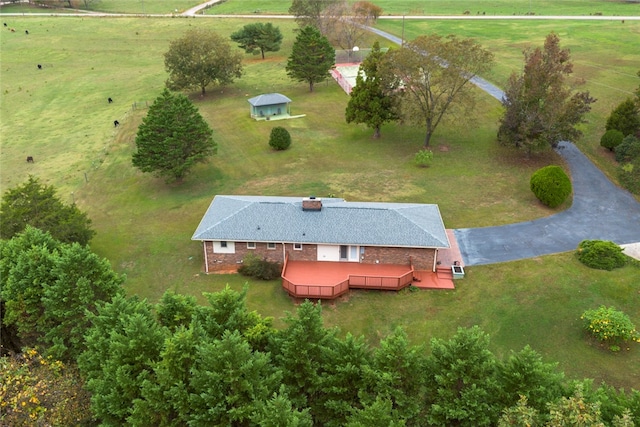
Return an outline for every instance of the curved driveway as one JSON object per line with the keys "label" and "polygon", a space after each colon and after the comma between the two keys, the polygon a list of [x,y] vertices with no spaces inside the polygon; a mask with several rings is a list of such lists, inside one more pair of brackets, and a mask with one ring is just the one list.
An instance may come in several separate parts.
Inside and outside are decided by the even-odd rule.
{"label": "curved driveway", "polygon": [[[489,264],[528,258],[573,250],[582,240],[589,239],[609,240],[621,244],[626,244],[640,242],[640,203],[633,198],[630,193],[615,186],[573,143],[561,142],[557,150],[569,165],[573,184],[573,202],[570,208],[560,213],[532,221],[492,227],[455,229],[454,233],[465,265]],[[501,101],[504,95],[502,90],[480,77],[474,77],[471,82],[493,97]],[[401,39],[383,31],[369,27],[371,31],[400,45]]]}
{"label": "curved driveway", "polygon": [[537,256],[574,250],[581,241],[587,239],[611,240],[619,244],[640,242],[640,203],[633,198],[630,193],[615,186],[574,144],[563,142],[559,144],[558,151],[570,166],[573,185],[573,204],[569,209],[557,214],[532,221],[493,227],[457,229],[454,231],[465,265],[480,265],[529,258]]}

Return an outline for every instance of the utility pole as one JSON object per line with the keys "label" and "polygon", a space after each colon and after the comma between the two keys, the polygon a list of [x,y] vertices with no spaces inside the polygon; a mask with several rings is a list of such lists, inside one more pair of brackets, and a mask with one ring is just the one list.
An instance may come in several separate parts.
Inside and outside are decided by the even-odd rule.
{"label": "utility pole", "polygon": [[401,47],[405,46],[404,45],[404,39],[405,21],[405,16],[403,13],[402,20],[402,30],[401,43]]}

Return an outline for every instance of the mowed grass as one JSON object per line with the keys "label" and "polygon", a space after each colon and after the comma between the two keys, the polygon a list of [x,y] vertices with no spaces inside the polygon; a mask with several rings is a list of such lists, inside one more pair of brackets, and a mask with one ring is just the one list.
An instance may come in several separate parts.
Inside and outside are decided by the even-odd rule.
{"label": "mowed grass", "polygon": [[[411,162],[423,139],[423,129],[389,125],[384,127],[381,140],[371,140],[371,130],[343,122],[347,96],[332,82],[319,84],[312,94],[304,83],[293,83],[283,71],[294,38],[292,21],[277,21],[285,36],[282,52],[268,54],[266,60],[245,56],[245,76],[230,87],[210,88],[206,98],[193,94],[194,102],[211,125],[220,150],[210,163],[198,166],[182,185],[176,186],[139,172],[130,165],[136,131],[146,109],[131,110],[131,104],[153,100],[161,91],[166,78],[162,56],[171,41],[189,28],[204,26],[228,35],[248,22],[243,20],[162,19],[12,18],[7,19],[14,28],[28,28],[32,34],[3,34],[0,120],[2,140],[1,177],[3,189],[22,183],[30,172],[57,186],[63,199],[76,202],[89,213],[98,232],[91,248],[111,261],[116,270],[127,275],[126,290],[156,302],[167,289],[199,296],[222,289],[227,284],[241,290],[246,280],[236,275],[203,275],[201,245],[189,239],[215,194],[320,195],[334,194],[349,200],[409,201],[439,204],[447,227],[485,226],[527,220],[554,213],[538,204],[528,189],[529,175],[540,166],[561,161],[552,153],[527,159],[497,146],[494,141],[500,105],[479,92],[475,118],[461,126],[454,120],[441,126],[433,142],[435,158],[432,168],[416,169]],[[613,303],[638,322],[638,270],[630,267],[610,273],[587,270],[566,254],[533,260],[467,269],[468,275],[453,292],[382,293],[352,292],[348,299],[325,305],[326,324],[366,336],[374,344],[397,325],[405,325],[414,343],[424,342],[434,336],[447,337],[459,326],[479,324],[493,336],[493,349],[501,355],[528,343],[575,377],[601,377],[617,386],[631,387],[639,381],[638,349],[613,356],[587,343],[576,319],[586,309]],[[305,118],[271,123],[251,121],[247,98],[274,90],[292,98],[292,114],[306,114]],[[248,306],[264,315],[275,317],[278,327],[284,312],[296,308],[277,282],[249,282]],[[286,127],[294,137],[291,150],[275,153],[267,145],[269,132],[275,124]],[[512,46],[511,39],[519,40],[520,35],[505,32],[486,44],[494,47],[499,61],[519,54],[523,46]],[[592,39],[592,65],[614,69],[599,56],[605,51]],[[623,52],[615,33],[601,37],[611,48]],[[33,166],[23,161],[27,153],[37,158]],[[605,116],[595,111],[590,120],[603,122]],[[105,101],[110,95],[116,102],[110,105]],[[114,130],[114,118],[122,124]],[[47,65],[38,72],[36,63]],[[507,78],[504,72],[493,79]]]}
{"label": "mowed grass", "polygon": [[[479,14],[492,15],[522,15],[528,12],[533,12],[537,15],[589,15],[600,13],[607,16],[624,15],[636,16],[640,14],[636,3],[621,1],[579,0],[464,0],[379,0],[372,2],[383,9],[383,15],[461,15],[468,11],[473,15]],[[228,0],[205,10],[206,14],[250,14],[254,13],[269,14],[287,14],[292,1],[282,0],[263,0],[257,1],[235,0]]]}
{"label": "mowed grass", "polygon": [[[442,35],[455,34],[461,37],[471,37],[495,53],[495,65],[491,72],[484,77],[498,86],[504,88],[510,73],[522,71],[524,50],[543,46],[545,37],[553,31],[560,37],[561,47],[570,49],[574,70],[569,82],[578,90],[588,90],[597,101],[592,106],[592,111],[585,116],[586,122],[580,128],[585,135],[576,144],[615,182],[617,164],[609,152],[599,146],[607,118],[613,109],[628,97],[633,97],[634,92],[640,85],[640,78],[636,75],[640,69],[640,54],[637,47],[640,36],[640,21],[545,21],[421,21],[405,20],[404,27],[405,39],[410,40],[423,34],[436,33]],[[402,34],[402,20],[380,20],[377,27],[396,35]]]}

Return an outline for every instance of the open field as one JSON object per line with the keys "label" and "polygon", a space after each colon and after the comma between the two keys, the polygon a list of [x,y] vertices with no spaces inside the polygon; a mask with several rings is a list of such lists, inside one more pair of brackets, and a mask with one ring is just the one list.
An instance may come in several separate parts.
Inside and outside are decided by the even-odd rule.
{"label": "open field", "polygon": [[[476,0],[377,0],[372,2],[382,8],[383,15],[461,15],[468,11],[470,15],[523,15],[532,12],[536,15],[566,15],[573,16],[601,14],[605,16],[640,16],[640,1],[612,0],[484,0],[480,2]],[[93,11],[113,13],[157,14],[180,13],[202,2],[191,0],[100,0],[90,4],[89,10]],[[288,14],[291,0],[227,0],[205,10],[205,14]],[[33,12],[33,8],[23,5],[11,5],[0,8],[0,13],[24,13]]]}
{"label": "open field", "polygon": [[[640,15],[640,4],[623,1],[579,0],[487,0],[480,1],[474,0],[377,0],[372,2],[382,8],[384,15],[461,15],[466,11],[474,15],[478,14],[495,15],[522,15],[529,12],[533,12],[537,15],[589,15],[599,13],[609,16],[624,15]],[[246,1],[238,0],[229,0],[208,9],[206,13],[211,14],[249,14],[253,13],[272,14],[287,14],[291,2],[279,0]]]}
{"label": "open field", "polygon": [[[131,167],[136,129],[147,110],[131,108],[133,104],[154,100],[166,79],[162,59],[169,42],[191,27],[204,26],[226,34],[242,27],[247,21],[226,19],[42,18],[7,18],[16,33],[2,33],[0,49],[2,55],[0,117],[1,150],[0,170],[2,190],[22,183],[30,172],[58,188],[64,201],[76,201],[90,216],[98,233],[91,248],[111,261],[117,271],[127,274],[126,291],[156,301],[166,289],[197,295],[222,289],[226,282],[238,290],[246,280],[237,276],[203,276],[201,246],[189,239],[214,194],[323,195],[331,193],[349,200],[411,201],[440,204],[447,228],[481,226],[533,219],[554,212],[540,206],[528,190],[529,175],[540,166],[560,161],[553,153],[526,160],[496,146],[494,140],[500,107],[495,100],[478,93],[477,117],[468,125],[447,124],[439,129],[434,139],[435,161],[430,169],[415,169],[411,161],[423,138],[422,130],[392,125],[383,127],[383,138],[374,142],[369,129],[343,123],[347,96],[332,82],[318,85],[316,93],[308,93],[306,85],[290,82],[283,70],[292,43],[294,23],[278,22],[286,38],[281,53],[269,53],[265,61],[246,55],[245,76],[228,88],[211,88],[205,98],[192,98],[213,129],[220,150],[211,163],[197,167],[182,186],[170,186]],[[480,324],[493,338],[493,349],[500,355],[529,343],[573,377],[595,377],[626,388],[640,383],[639,348],[613,356],[585,342],[577,320],[583,310],[610,303],[625,311],[640,325],[638,269],[630,266],[614,272],[592,271],[577,263],[569,253],[526,261],[469,268],[467,277],[451,292],[356,293],[325,308],[326,323],[357,334],[364,334],[374,343],[397,325],[404,325],[415,343],[452,334],[458,325]],[[609,109],[599,104],[616,105],[640,83],[635,75],[640,57],[633,49],[640,23],[600,23],[590,26],[568,21],[560,26],[562,40],[574,50],[577,69],[590,70],[585,86],[599,98],[586,129],[594,129],[580,145],[596,159],[601,155],[596,140]],[[540,44],[551,28],[548,23],[483,27],[488,23],[406,23],[405,31],[410,37],[428,31],[473,35],[496,52],[497,66],[489,78],[500,85],[521,62],[521,50],[531,43]],[[292,133],[293,148],[279,154],[270,151],[267,142],[272,123],[250,121],[247,97],[274,90],[293,98],[293,114],[307,114],[307,118],[278,122]],[[276,282],[250,283],[249,307],[277,319],[295,307]],[[399,35],[400,21],[379,24]],[[34,155],[36,163],[26,165],[24,155]],[[112,123],[117,118],[122,124],[115,130]]]}

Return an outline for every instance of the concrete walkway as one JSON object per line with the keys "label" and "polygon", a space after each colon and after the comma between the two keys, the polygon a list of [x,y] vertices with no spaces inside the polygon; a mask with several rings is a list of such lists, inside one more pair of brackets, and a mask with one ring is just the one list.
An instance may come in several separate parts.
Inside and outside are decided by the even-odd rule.
{"label": "concrete walkway", "polygon": [[[570,208],[560,213],[533,221],[493,227],[455,229],[454,233],[464,264],[468,266],[503,262],[574,250],[582,240],[609,240],[621,245],[625,243],[625,253],[635,256],[640,243],[640,205],[629,192],[617,187],[574,145],[568,142],[561,142],[557,150],[570,166],[573,185],[573,202]],[[471,82],[498,100],[502,100],[504,92],[494,85],[479,77],[475,77]],[[403,43],[400,38],[369,26],[369,30],[397,44]]]}

